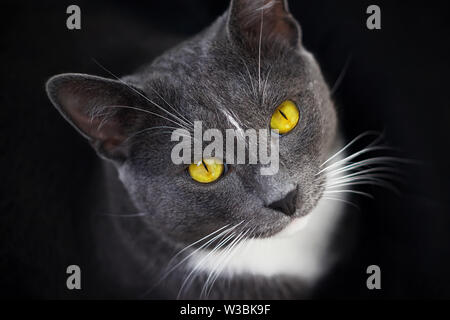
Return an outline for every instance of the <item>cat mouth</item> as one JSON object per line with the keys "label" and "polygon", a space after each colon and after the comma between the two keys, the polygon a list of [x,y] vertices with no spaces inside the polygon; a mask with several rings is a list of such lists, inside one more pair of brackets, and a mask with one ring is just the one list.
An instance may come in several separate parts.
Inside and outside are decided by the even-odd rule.
{"label": "cat mouth", "polygon": [[274,237],[286,237],[291,236],[295,234],[305,228],[308,222],[310,216],[308,215],[304,215],[294,219],[286,226],[279,232],[274,235]]}
{"label": "cat mouth", "polygon": [[290,191],[284,198],[273,203],[266,207],[273,210],[280,214],[282,223],[281,223],[270,231],[261,233],[263,237],[283,237],[290,236],[300,231],[305,228],[310,218],[310,214],[319,203],[323,196],[324,189],[322,183],[324,179],[318,179],[320,183],[317,185],[317,189],[314,193],[317,195],[315,200],[312,204],[305,206],[298,201],[298,187]]}

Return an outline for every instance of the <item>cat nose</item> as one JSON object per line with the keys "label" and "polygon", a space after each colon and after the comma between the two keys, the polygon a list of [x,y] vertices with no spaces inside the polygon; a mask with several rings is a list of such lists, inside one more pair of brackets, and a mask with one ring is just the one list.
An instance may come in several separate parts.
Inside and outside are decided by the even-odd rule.
{"label": "cat nose", "polygon": [[295,213],[296,209],[297,194],[298,192],[297,188],[296,188],[291,191],[283,198],[272,203],[268,205],[269,208],[280,211],[289,216],[291,216]]}

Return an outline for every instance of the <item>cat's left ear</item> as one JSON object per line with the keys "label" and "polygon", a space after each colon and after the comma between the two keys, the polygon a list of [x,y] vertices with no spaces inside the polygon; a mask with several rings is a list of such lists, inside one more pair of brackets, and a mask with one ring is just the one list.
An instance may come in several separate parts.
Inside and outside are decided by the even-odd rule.
{"label": "cat's left ear", "polygon": [[227,31],[232,40],[236,40],[252,47],[269,47],[275,44],[297,48],[300,44],[301,40],[301,34],[300,27],[298,23],[289,11],[287,0],[231,0],[231,2],[228,13]]}

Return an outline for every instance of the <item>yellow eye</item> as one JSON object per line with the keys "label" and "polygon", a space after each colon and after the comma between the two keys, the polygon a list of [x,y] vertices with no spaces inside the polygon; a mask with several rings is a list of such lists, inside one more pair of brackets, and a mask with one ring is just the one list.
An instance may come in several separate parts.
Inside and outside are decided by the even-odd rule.
{"label": "yellow eye", "polygon": [[277,107],[272,115],[270,125],[273,130],[277,129],[280,134],[284,134],[292,130],[297,124],[299,120],[299,111],[294,102],[290,100],[286,100]]}
{"label": "yellow eye", "polygon": [[188,169],[189,173],[193,180],[202,183],[209,183],[214,181],[218,179],[223,173],[224,169],[224,165],[220,160],[213,158],[205,159],[195,163],[190,164]]}

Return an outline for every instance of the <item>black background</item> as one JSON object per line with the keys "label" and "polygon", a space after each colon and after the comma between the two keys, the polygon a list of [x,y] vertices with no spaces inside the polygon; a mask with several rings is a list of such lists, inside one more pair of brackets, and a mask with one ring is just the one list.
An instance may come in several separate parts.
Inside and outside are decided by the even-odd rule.
{"label": "black background", "polygon": [[[93,176],[95,155],[88,145],[59,115],[49,102],[44,91],[44,83],[49,76],[63,72],[81,72],[107,76],[92,60],[94,58],[117,74],[126,74],[187,36],[194,34],[204,28],[226,9],[228,1],[194,0],[169,0],[165,1],[107,1],[1,2],[1,30],[0,171],[1,198],[0,205],[0,297],[53,298],[89,298],[89,280],[84,280],[85,291],[69,292],[65,289],[65,267],[70,264],[90,264],[83,252],[90,236],[85,232],[84,215],[79,209],[89,196],[88,186]],[[449,95],[449,38],[448,9],[442,3],[431,1],[377,1],[382,13],[382,30],[369,31],[365,25],[368,1],[290,0],[291,10],[302,26],[304,46],[315,54],[330,85],[335,82],[350,56],[350,64],[335,96],[345,137],[349,139],[367,130],[384,130],[388,142],[402,151],[403,156],[420,160],[421,164],[402,168],[406,177],[401,196],[376,188],[370,189],[376,200],[359,199],[357,242],[349,258],[343,260],[329,278],[325,279],[315,295],[321,298],[450,298],[450,213],[449,208],[450,176],[448,158],[450,114]],[[66,27],[66,7],[71,4],[79,4],[82,12],[82,31],[69,31]],[[372,264],[380,265],[382,273],[382,290],[370,291],[366,288],[366,267]]]}

